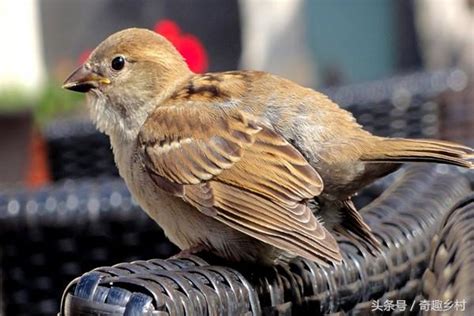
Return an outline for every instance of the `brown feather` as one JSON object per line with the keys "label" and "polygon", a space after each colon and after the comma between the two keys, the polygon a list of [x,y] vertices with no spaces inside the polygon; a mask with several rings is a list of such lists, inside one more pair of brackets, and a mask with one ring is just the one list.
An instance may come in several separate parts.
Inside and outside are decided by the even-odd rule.
{"label": "brown feather", "polygon": [[[362,129],[351,113],[341,108],[322,93],[301,86],[284,78],[258,71],[235,71],[198,75],[191,72],[182,57],[171,43],[153,31],[141,29],[127,29],[111,35],[97,47],[82,67],[67,79],[64,87],[78,91],[87,91],[92,116],[98,128],[109,134],[119,172],[139,203],[163,228],[169,238],[183,249],[204,244],[217,254],[233,259],[274,261],[276,255],[290,257],[292,253],[319,260],[337,261],[341,259],[335,241],[307,211],[307,201],[317,195],[323,211],[326,228],[339,225],[348,235],[355,235],[372,244],[370,231],[352,205],[343,204],[362,187],[395,170],[400,162],[413,161],[441,162],[472,168],[473,150],[460,145],[432,140],[381,139]],[[110,67],[112,60],[118,56],[125,58],[125,67],[118,71]],[[253,252],[247,248],[252,241],[254,246]]]}
{"label": "brown feather", "polygon": [[254,135],[261,129],[250,125],[244,126],[239,117],[228,115],[222,111],[220,118],[208,108],[191,107],[186,109],[171,106],[157,108],[147,120],[139,136],[139,140],[147,160],[151,163],[148,168],[174,182],[184,184],[198,184],[219,174],[224,170],[232,167],[234,163],[242,159],[242,149],[252,144],[254,140]]}
{"label": "brown feather", "polygon": [[361,215],[355,206],[351,199],[349,199],[343,202],[343,207],[339,211],[340,217],[341,215],[340,221],[333,229],[339,233],[351,239],[355,239],[361,241],[363,246],[365,246],[370,252],[374,254],[377,252],[381,251],[381,245],[380,243],[373,234],[371,229],[364,221]]}
{"label": "brown feather", "polygon": [[304,222],[299,217],[291,216],[291,210],[285,209],[271,201],[267,201],[262,197],[228,185],[217,183],[213,185],[216,192],[215,198],[218,211],[216,218],[234,228],[255,238],[311,260],[322,263],[333,262],[340,262],[342,258],[337,244],[332,235],[320,224],[306,205],[298,205],[303,211]]}
{"label": "brown feather", "polygon": [[394,138],[380,138],[361,156],[361,160],[373,162],[434,162],[454,165],[472,169],[474,166],[472,160],[474,150],[468,147],[445,141],[419,139],[421,140]]}
{"label": "brown feather", "polygon": [[[319,175],[298,151],[282,137],[247,114],[234,110],[216,107],[211,108],[198,102],[184,106],[175,101],[170,101],[170,105],[158,107],[149,117],[142,129],[139,139],[148,169],[157,174],[160,181],[154,181],[157,185],[166,189],[172,188],[186,201],[204,213],[252,237],[294,254],[322,262],[341,262],[341,257],[337,244],[329,232],[320,224],[306,205],[305,201],[319,194],[323,189],[323,183]],[[176,184],[182,186],[181,191],[175,188]]]}

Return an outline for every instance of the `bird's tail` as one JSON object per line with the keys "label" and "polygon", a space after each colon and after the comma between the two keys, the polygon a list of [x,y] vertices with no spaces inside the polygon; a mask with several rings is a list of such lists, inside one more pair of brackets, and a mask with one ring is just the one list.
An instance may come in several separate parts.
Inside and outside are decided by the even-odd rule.
{"label": "bird's tail", "polygon": [[373,162],[392,162],[396,163],[411,162],[428,162],[441,163],[459,166],[467,168],[474,169],[474,149],[469,147],[446,141],[423,139],[417,140],[413,139],[393,138],[379,138],[375,146],[368,148],[366,152],[361,156],[361,160]]}

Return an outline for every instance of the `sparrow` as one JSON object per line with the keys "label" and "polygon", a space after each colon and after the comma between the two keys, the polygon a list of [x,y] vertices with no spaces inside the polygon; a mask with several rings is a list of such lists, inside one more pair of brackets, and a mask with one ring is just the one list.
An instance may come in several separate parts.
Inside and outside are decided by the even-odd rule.
{"label": "sparrow", "polygon": [[200,74],[192,73],[176,49],[163,37],[149,30],[134,28],[115,33],[100,43],[85,62],[66,79],[63,88],[86,93],[91,116],[98,129],[109,136],[118,170],[137,202],[162,228],[169,239],[186,253],[206,251],[232,261],[254,262],[269,265],[299,256],[322,264],[341,263],[342,256],[334,236],[340,234],[363,243],[369,249],[376,251],[380,245],[350,199],[367,184],[394,171],[404,162],[434,162],[472,168],[473,149],[447,141],[377,137],[363,129],[349,112],[341,108],[325,95],[280,77],[260,71],[234,71]]}

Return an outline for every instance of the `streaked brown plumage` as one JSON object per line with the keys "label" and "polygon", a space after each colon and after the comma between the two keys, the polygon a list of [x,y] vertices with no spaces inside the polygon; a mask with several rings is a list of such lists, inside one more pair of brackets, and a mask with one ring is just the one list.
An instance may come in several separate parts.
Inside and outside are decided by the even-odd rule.
{"label": "streaked brown plumage", "polygon": [[[322,94],[271,74],[253,71],[236,71],[198,75],[192,73],[174,48],[161,36],[143,29],[128,29],[112,35],[98,46],[86,63],[65,81],[65,88],[88,93],[93,118],[99,128],[110,136],[117,166],[132,193],[143,208],[164,230],[168,237],[182,249],[206,249],[230,260],[256,261],[270,264],[278,260],[286,260],[297,255],[320,262],[340,262],[341,254],[331,232],[337,232],[362,241],[373,251],[379,244],[351,202],[351,197],[365,185],[397,169],[405,161],[423,161],[445,163],[472,168],[473,149],[456,144],[432,140],[388,139],[374,136],[360,127],[350,113],[340,108]],[[311,207],[315,198],[319,206],[316,210]]]}

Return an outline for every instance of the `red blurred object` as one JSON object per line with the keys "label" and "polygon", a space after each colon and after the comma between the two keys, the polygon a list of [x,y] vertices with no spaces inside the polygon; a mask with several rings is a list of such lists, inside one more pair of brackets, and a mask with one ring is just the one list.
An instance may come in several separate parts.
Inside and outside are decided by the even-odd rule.
{"label": "red blurred object", "polygon": [[26,172],[26,185],[30,188],[34,188],[42,186],[49,183],[51,179],[48,163],[48,158],[47,154],[46,143],[44,139],[39,131],[33,128],[32,136],[30,140],[29,149],[28,151],[29,155],[28,164]]}
{"label": "red blurred object", "polygon": [[[208,70],[208,58],[206,50],[200,39],[191,34],[183,33],[177,23],[168,19],[157,22],[154,28],[154,31],[163,36],[173,44],[183,57],[192,71],[198,73],[202,73]],[[83,64],[91,54],[92,50],[88,49],[81,53],[78,59],[78,64]]]}
{"label": "red blurred object", "polygon": [[88,49],[84,51],[80,54],[80,55],[78,59],[78,64],[81,65],[87,60],[92,52],[92,50]]}
{"label": "red blurred object", "polygon": [[168,39],[176,48],[181,54],[186,61],[189,67],[193,72],[200,73],[207,71],[208,67],[208,59],[205,47],[197,37],[191,34],[182,33],[180,28],[175,21],[166,19],[158,22],[153,30]]}

